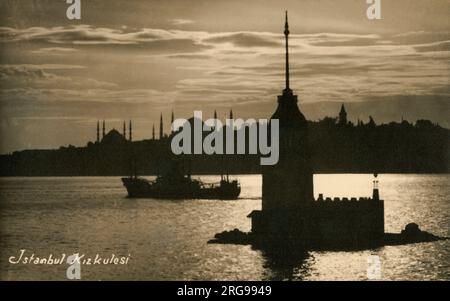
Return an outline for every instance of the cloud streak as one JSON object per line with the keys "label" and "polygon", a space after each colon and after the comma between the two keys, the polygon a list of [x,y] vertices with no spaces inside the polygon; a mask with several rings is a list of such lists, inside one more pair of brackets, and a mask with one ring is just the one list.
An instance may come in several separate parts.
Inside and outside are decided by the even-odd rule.
{"label": "cloud streak", "polygon": [[170,20],[171,24],[176,25],[174,26],[186,25],[195,23],[195,21],[189,19],[185,19],[178,18]]}
{"label": "cloud streak", "polygon": [[36,65],[25,64],[21,65],[0,65],[0,87],[7,89],[18,87],[29,87],[36,88],[57,87],[62,88],[67,87],[80,89],[99,88],[115,88],[115,84],[102,81],[90,78],[80,77],[73,77],[58,75],[48,71],[66,70],[83,69],[86,67],[74,65],[57,65],[53,64],[41,65]]}

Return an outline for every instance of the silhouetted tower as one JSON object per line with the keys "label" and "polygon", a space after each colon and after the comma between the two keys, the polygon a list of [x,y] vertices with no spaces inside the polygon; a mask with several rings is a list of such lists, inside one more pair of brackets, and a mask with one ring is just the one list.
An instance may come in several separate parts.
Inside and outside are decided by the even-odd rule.
{"label": "silhouetted tower", "polygon": [[160,121],[159,136],[160,141],[163,137],[163,117],[161,112]]}
{"label": "silhouetted tower", "polygon": [[102,140],[105,136],[105,120],[103,120],[102,129]]}
{"label": "silhouetted tower", "polygon": [[313,200],[313,176],[309,158],[310,155],[307,140],[307,123],[306,119],[299,109],[297,95],[294,95],[289,84],[289,67],[288,44],[289,28],[287,15],[286,11],[285,29],[284,31],[286,46],[286,81],[286,85],[281,96],[278,96],[278,106],[271,119],[278,119],[280,128],[279,140],[280,144],[280,156],[278,164],[264,168],[263,179],[263,210],[298,209],[303,207]]}
{"label": "silhouetted tower", "polygon": [[233,119],[233,112],[234,111],[230,110],[229,119]]}
{"label": "silhouetted tower", "polygon": [[254,211],[249,215],[252,219],[252,232],[262,233],[275,238],[290,236],[306,230],[307,226],[301,224],[303,220],[307,221],[308,211],[314,201],[313,192],[313,175],[310,163],[310,153],[308,145],[308,125],[306,119],[299,109],[297,97],[290,88],[288,40],[289,32],[288,18],[286,14],[284,33],[285,37],[285,87],[278,99],[278,106],[271,118],[270,126],[272,126],[273,120],[278,119],[279,123],[279,158],[278,163],[272,166],[263,166],[262,211]]}
{"label": "silhouetted tower", "polygon": [[155,140],[155,126],[153,123],[152,132],[152,140]]}
{"label": "silhouetted tower", "polygon": [[123,136],[126,140],[126,123],[127,122],[123,121]]}
{"label": "silhouetted tower", "polygon": [[98,142],[100,142],[100,124],[98,120],[97,123],[97,130],[96,135],[97,133],[96,140]]}
{"label": "silhouetted tower", "polygon": [[132,139],[132,122],[133,121],[129,120],[129,140],[131,143]]}
{"label": "silhouetted tower", "polygon": [[347,125],[348,121],[347,120],[347,114],[345,109],[344,104],[342,104],[341,109],[339,115],[339,120],[338,124],[344,126],[342,125]]}

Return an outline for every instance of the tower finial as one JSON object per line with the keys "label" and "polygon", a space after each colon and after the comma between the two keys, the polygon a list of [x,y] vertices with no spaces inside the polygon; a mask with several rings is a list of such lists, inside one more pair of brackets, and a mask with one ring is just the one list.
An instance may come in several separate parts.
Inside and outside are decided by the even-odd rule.
{"label": "tower finial", "polygon": [[286,56],[286,61],[285,74],[286,86],[285,90],[288,91],[290,90],[289,83],[290,85],[289,78],[289,61],[288,42],[289,31],[288,18],[288,13],[286,9],[285,16],[285,28],[284,32],[285,38],[285,44],[286,50],[285,48]]}

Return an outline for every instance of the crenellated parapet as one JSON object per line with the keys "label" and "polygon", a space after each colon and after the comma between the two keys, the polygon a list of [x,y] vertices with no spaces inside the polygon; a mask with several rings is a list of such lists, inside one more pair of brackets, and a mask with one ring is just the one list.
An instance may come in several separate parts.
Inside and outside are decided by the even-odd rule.
{"label": "crenellated parapet", "polygon": [[319,197],[315,200],[314,204],[318,206],[346,206],[353,205],[362,206],[378,204],[375,202],[383,202],[383,200],[376,199],[369,197],[358,197],[360,198],[352,197],[341,197],[343,198],[337,197],[325,197],[321,194],[319,194]]}
{"label": "crenellated parapet", "polygon": [[314,240],[327,238],[327,240],[334,239],[358,241],[374,239],[381,237],[384,233],[384,201],[378,198],[378,187],[372,197],[345,197],[341,198],[337,197],[332,198],[321,195],[314,201],[309,209],[309,213],[311,217],[309,227],[311,233]]}

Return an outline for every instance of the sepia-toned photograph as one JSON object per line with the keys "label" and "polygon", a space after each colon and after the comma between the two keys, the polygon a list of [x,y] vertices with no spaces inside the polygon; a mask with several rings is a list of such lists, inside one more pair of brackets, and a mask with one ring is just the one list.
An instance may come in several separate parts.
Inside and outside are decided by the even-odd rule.
{"label": "sepia-toned photograph", "polygon": [[[409,281],[450,280],[450,2],[446,0],[281,0],[1,0],[0,13],[0,281],[177,281],[173,296],[253,295],[266,296],[273,294],[272,281]],[[216,290],[200,281],[240,281],[244,284]],[[258,281],[262,284],[244,285],[248,281]],[[196,289],[188,284],[199,280]]]}

